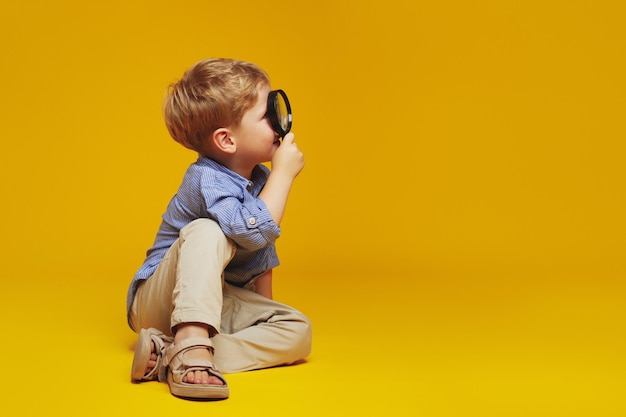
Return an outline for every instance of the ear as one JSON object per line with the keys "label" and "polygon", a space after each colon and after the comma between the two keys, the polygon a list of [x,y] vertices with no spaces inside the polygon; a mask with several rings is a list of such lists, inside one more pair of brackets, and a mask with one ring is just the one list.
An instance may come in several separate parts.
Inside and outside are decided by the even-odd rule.
{"label": "ear", "polygon": [[226,128],[218,128],[213,134],[211,139],[216,148],[221,151],[227,153],[234,153],[236,150],[236,145],[235,141],[232,136],[232,132]]}

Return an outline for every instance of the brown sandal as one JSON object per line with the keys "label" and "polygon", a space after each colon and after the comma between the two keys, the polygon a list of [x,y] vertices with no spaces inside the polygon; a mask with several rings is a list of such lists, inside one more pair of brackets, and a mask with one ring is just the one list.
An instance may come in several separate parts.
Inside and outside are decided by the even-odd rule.
{"label": "brown sandal", "polygon": [[[162,353],[173,341],[172,337],[165,336],[162,332],[154,328],[149,328],[140,330],[136,346],[131,372],[131,380],[135,382],[153,381],[158,380],[163,382],[166,378],[166,369],[163,365]],[[153,341],[157,358],[155,367],[149,372],[145,373],[152,352],[151,345]]]}
{"label": "brown sandal", "polygon": [[[209,338],[199,337],[193,337],[184,340],[176,344],[171,344],[166,350],[164,356],[164,367],[167,367],[167,380],[172,394],[179,397],[201,399],[225,399],[229,397],[229,388],[224,378],[211,361],[198,359],[191,359],[185,358],[185,353],[194,349],[207,349],[213,354],[213,347],[212,342]],[[194,371],[206,371],[211,375],[220,379],[225,385],[205,384],[195,384],[182,381],[188,373]]]}

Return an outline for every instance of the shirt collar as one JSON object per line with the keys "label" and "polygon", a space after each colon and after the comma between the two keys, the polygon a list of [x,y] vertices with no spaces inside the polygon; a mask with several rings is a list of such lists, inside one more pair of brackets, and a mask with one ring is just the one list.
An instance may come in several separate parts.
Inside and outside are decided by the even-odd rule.
{"label": "shirt collar", "polygon": [[240,175],[208,157],[201,155],[198,156],[197,164],[203,166],[207,166],[230,177],[244,188],[248,188],[249,184],[257,185],[262,182],[266,175],[263,169],[258,165],[253,169],[252,176],[250,180]]}

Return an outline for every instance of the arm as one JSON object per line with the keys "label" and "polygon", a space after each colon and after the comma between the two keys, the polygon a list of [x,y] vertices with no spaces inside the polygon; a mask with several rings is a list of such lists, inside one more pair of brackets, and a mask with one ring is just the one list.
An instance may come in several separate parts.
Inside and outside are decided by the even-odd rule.
{"label": "arm", "polygon": [[[294,180],[304,166],[304,160],[303,155],[294,142],[294,135],[291,133],[284,138],[282,143],[272,157],[272,170],[264,187],[259,196],[264,202],[275,224],[279,225],[283,217],[289,193]],[[272,270],[270,269],[256,279],[255,286],[255,291],[259,294],[273,300],[272,285]]]}
{"label": "arm", "polygon": [[[263,165],[255,178],[262,188],[255,191],[254,195],[244,189],[242,182],[235,180],[229,176],[215,171],[201,172],[197,175],[202,183],[201,188],[201,198],[196,198],[199,202],[193,207],[181,203],[179,211],[184,216],[189,211],[193,213],[198,217],[208,217],[218,222],[225,235],[240,247],[252,251],[259,250],[274,242],[280,235],[280,227],[274,223],[272,216],[265,203],[259,196],[268,180],[270,171]],[[191,196],[184,195],[180,200],[196,202]],[[180,187],[183,191],[191,187]]]}
{"label": "arm", "polygon": [[302,153],[294,141],[294,135],[290,133],[285,136],[279,148],[275,152],[272,158],[272,170],[269,176],[266,184],[259,196],[263,200],[269,211],[275,224],[279,226],[283,217],[289,193],[293,182],[304,166],[304,158]]}
{"label": "arm", "polygon": [[258,277],[255,282],[255,292],[270,299],[273,299],[272,288],[272,270],[270,269],[265,273]]}

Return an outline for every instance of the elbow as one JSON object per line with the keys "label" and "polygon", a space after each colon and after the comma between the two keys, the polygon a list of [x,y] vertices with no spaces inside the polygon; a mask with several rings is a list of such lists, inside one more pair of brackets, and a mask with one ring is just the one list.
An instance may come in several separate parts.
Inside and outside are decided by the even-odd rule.
{"label": "elbow", "polygon": [[236,233],[228,234],[228,237],[239,247],[245,250],[250,251],[257,251],[262,249],[271,244],[276,240],[277,236],[267,236],[258,230],[247,230],[243,233]]}
{"label": "elbow", "polygon": [[237,225],[231,225],[229,232],[225,234],[236,243],[240,247],[246,250],[253,251],[260,250],[273,243],[280,235],[280,228],[272,223],[266,222],[259,224],[257,219],[251,216],[246,222],[244,227]]}

